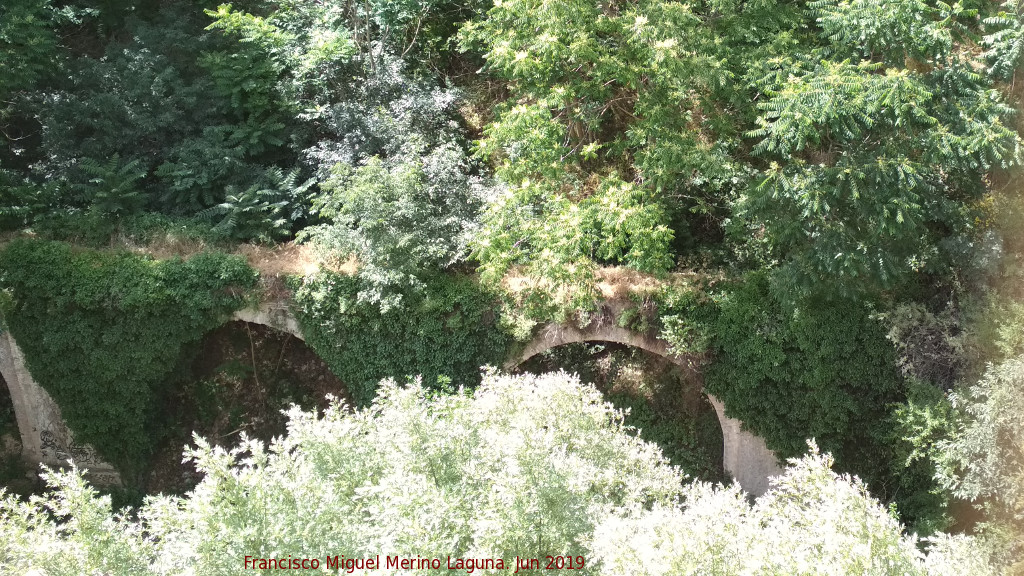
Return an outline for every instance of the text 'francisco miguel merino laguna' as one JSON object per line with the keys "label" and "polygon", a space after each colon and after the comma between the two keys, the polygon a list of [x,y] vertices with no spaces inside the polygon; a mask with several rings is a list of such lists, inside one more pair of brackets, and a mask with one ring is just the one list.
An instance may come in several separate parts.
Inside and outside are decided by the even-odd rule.
{"label": "text 'francisco miguel merino laguna'", "polygon": [[[468,573],[485,569],[505,570],[507,565],[503,558],[454,558],[447,556],[444,562],[438,558],[385,556],[382,564],[380,555],[362,558],[350,558],[337,555],[332,557],[328,556],[323,563],[327,569],[336,569],[351,573],[356,571],[383,570],[464,570]],[[251,556],[244,556],[244,568],[249,569],[265,570],[269,569],[284,570],[318,570],[322,564],[318,558],[296,558],[290,555],[282,558],[259,558]],[[584,565],[584,556],[545,556],[546,570],[581,569]],[[516,574],[521,570],[542,568],[542,561],[537,558],[521,558],[516,556],[515,560]]]}

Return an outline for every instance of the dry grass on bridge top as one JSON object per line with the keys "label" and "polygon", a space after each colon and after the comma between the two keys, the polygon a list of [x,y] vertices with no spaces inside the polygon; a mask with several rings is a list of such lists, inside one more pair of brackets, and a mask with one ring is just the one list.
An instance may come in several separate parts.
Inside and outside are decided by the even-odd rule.
{"label": "dry grass on bridge top", "polygon": [[[288,296],[284,286],[284,277],[292,275],[308,275],[320,269],[326,269],[345,274],[354,274],[358,269],[358,262],[354,256],[345,260],[326,258],[311,245],[292,242],[272,244],[241,243],[237,244],[213,243],[168,231],[142,242],[124,235],[115,235],[105,249],[126,251],[148,255],[156,259],[187,258],[205,251],[215,250],[240,255],[261,275],[264,294],[272,298]],[[686,271],[669,273],[660,277],[623,267],[602,267],[595,270],[594,280],[595,296],[606,301],[624,300],[632,296],[652,294],[664,286],[683,286],[706,285],[722,279],[713,274]],[[503,280],[504,288],[514,294],[542,287],[537,279],[526,276],[520,270],[512,269]],[[33,237],[34,234],[23,232],[0,233],[0,250],[13,239],[20,237]],[[559,288],[560,296],[566,298],[568,288]]]}
{"label": "dry grass on bridge top", "polygon": [[[667,286],[688,286],[707,285],[722,279],[720,275],[688,271],[668,273],[662,276],[657,276],[623,267],[601,267],[596,270],[594,286],[600,299],[611,301],[627,299],[631,296],[639,296],[650,295]],[[542,287],[537,280],[514,270],[503,279],[504,288],[514,294]],[[560,296],[567,300],[566,288],[562,288]]]}
{"label": "dry grass on bridge top", "polygon": [[[227,244],[213,243],[190,237],[177,235],[169,231],[145,242],[123,235],[115,235],[108,245],[100,249],[121,250],[150,256],[158,260],[177,258],[185,259],[200,253],[213,250],[240,255],[264,277],[281,277],[289,275],[305,275],[324,268],[347,274],[353,274],[359,266],[354,257],[342,262],[324,258],[310,245],[290,242],[269,245],[252,243]],[[33,233],[19,231],[0,234],[0,249],[16,238],[28,238],[35,237]]]}

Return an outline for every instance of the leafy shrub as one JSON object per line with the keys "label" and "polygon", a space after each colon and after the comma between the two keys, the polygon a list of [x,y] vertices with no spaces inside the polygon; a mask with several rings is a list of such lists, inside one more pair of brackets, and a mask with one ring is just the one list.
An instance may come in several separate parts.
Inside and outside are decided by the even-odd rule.
{"label": "leafy shrub", "polygon": [[286,175],[278,168],[271,168],[266,170],[262,178],[243,192],[232,186],[227,187],[225,201],[202,212],[201,217],[210,218],[221,217],[212,230],[229,238],[241,240],[257,240],[269,243],[275,239],[288,236],[296,222],[301,220],[307,192],[314,182],[313,178],[298,184],[298,170],[294,170]]}
{"label": "leafy shrub", "polygon": [[493,201],[483,216],[482,226],[474,242],[474,255],[481,263],[481,276],[485,282],[496,284],[511,270],[526,277],[533,297],[549,300],[553,306],[567,311],[592,305],[595,294],[594,275],[599,265],[625,265],[638,270],[658,274],[667,271],[673,263],[668,249],[674,235],[666,224],[666,215],[661,205],[644,189],[611,176],[605,179],[585,199],[575,202],[540,186],[528,183],[510,190]]}
{"label": "leafy shrub", "polygon": [[324,251],[335,257],[357,256],[361,266],[359,274],[367,282],[363,297],[386,307],[397,304],[405,290],[422,288],[425,276],[459,265],[467,258],[469,238],[478,226],[480,208],[491,194],[493,184],[478,175],[479,166],[467,155],[457,112],[461,96],[456,90],[440,87],[430,79],[414,75],[399,58],[384,53],[374,67],[361,70],[358,82],[350,83],[331,104],[308,112],[302,117],[319,136],[319,142],[302,152],[305,160],[319,170],[322,190],[313,207],[326,222],[303,232],[302,237],[311,239]]}
{"label": "leafy shrub", "polygon": [[752,151],[770,163],[759,183],[735,203],[736,214],[753,221],[748,233],[759,229],[783,264],[778,271],[788,290],[805,293],[826,290],[848,295],[898,287],[919,270],[942,272],[947,266],[937,248],[943,238],[974,235],[972,207],[984,192],[983,174],[993,168],[1021,161],[1021,138],[1006,124],[1013,111],[970,67],[969,46],[956,43],[956,29],[972,15],[968,10],[932,8],[926,3],[834,2],[830,0],[811,3],[821,25],[822,47],[807,54],[791,55],[767,62],[753,83],[766,98],[756,104],[760,114],[748,136],[758,140]]}
{"label": "leafy shrub", "polygon": [[[0,6],[0,67],[5,71],[0,81],[0,101],[6,102],[13,92],[31,88],[39,79],[48,75],[52,68],[57,55],[57,36],[54,31],[54,15],[49,0],[11,0]],[[0,122],[3,118],[3,109],[0,107]]]}
{"label": "leafy shrub", "polygon": [[710,324],[712,360],[705,373],[707,390],[724,402],[727,414],[740,420],[782,457],[798,453],[802,436],[814,437],[833,452],[840,469],[862,477],[880,500],[895,503],[905,523],[925,535],[948,525],[948,495],[933,480],[939,444],[954,421],[948,409],[943,408],[943,394],[933,383],[904,382],[897,367],[897,351],[887,339],[884,326],[865,304],[843,299],[817,301],[795,309],[773,297],[764,273],[750,275],[742,282],[721,287],[713,297],[718,309]]}
{"label": "leafy shrub", "polygon": [[414,74],[401,59],[386,52],[376,67],[352,72],[358,81],[347,82],[338,88],[335,97],[329,104],[307,110],[301,117],[317,135],[316,142],[302,152],[303,160],[317,168],[322,177],[327,177],[333,167],[339,163],[357,167],[376,155],[384,160],[404,156],[410,159],[420,155],[428,155],[435,149],[455,146],[461,149],[464,141],[458,119],[458,111],[461,95],[457,90],[440,86],[430,79]]}
{"label": "leafy shrub", "polygon": [[204,252],[187,260],[152,261],[132,254],[76,250],[57,242],[16,240],[0,252],[0,283],[13,297],[4,321],[24,353],[32,377],[54,398],[77,441],[92,445],[130,480],[156,441],[153,425],[168,378],[181,360],[183,344],[196,340],[244,303],[246,293],[255,285],[256,273],[239,257]]}
{"label": "leafy shrub", "polygon": [[966,368],[967,359],[964,353],[964,339],[961,334],[961,319],[956,315],[954,310],[948,309],[936,315],[917,303],[902,304],[882,316],[890,326],[888,337],[896,348],[898,355],[897,362],[904,376],[930,383],[944,390],[950,390],[959,380]]}
{"label": "leafy shrub", "polygon": [[81,186],[82,193],[91,210],[104,215],[120,215],[133,214],[140,211],[145,200],[136,183],[146,176],[146,171],[140,169],[141,163],[137,158],[122,163],[119,154],[114,154],[105,164],[91,158],[81,160],[81,169],[88,177],[87,183]]}
{"label": "leafy shrub", "polygon": [[21,228],[34,221],[41,216],[48,214],[58,202],[60,195],[59,187],[51,183],[36,184],[18,174],[17,172],[0,168],[0,229],[4,230]]}
{"label": "leafy shrub", "polygon": [[329,253],[355,255],[359,260],[361,276],[370,287],[362,296],[372,302],[393,305],[402,291],[412,287],[422,288],[422,276],[450,268],[462,262],[468,254],[469,239],[476,226],[479,209],[485,193],[483,184],[478,179],[468,176],[467,158],[461,150],[447,145],[418,158],[392,160],[386,163],[375,156],[357,169],[343,164],[336,165],[330,178],[321,185],[323,192],[313,204],[319,215],[333,223],[305,230],[303,234]]}
{"label": "leafy shrub", "polygon": [[1016,559],[1018,572],[1024,565],[1024,543],[1021,518],[1024,513],[1024,476],[1021,465],[1024,460],[1024,449],[1019,440],[1024,434],[1024,356],[1018,356],[990,366],[980,380],[952,396],[952,403],[963,419],[961,425],[940,445],[945,458],[940,469],[940,477],[944,485],[961,498],[972,500],[983,499],[996,531],[1005,531]]}
{"label": "leafy shrub", "polygon": [[657,309],[657,316],[655,325],[659,327],[658,336],[669,344],[670,352],[682,355],[703,355],[711,350],[714,329],[719,310],[712,298],[712,292],[706,285],[680,288],[670,287],[662,289],[654,298]]}
{"label": "leafy shrub", "polygon": [[219,111],[210,77],[195,73],[200,52],[213,48],[211,37],[200,35],[202,24],[196,11],[189,11],[182,3],[166,3],[149,21],[129,17],[123,34],[101,41],[102,58],[80,55],[67,61],[66,82],[37,94],[37,116],[41,126],[40,159],[32,168],[38,178],[69,183],[71,187],[88,184],[89,177],[77,169],[78,158],[92,158],[102,163],[115,155],[138,162],[138,171],[148,175],[155,170],[158,176],[141,182],[146,201],[170,213],[194,212],[220,199],[224,185],[244,178],[245,150],[212,136],[223,133],[228,122]]}
{"label": "leafy shrub", "polygon": [[1000,9],[983,20],[987,34],[982,39],[982,44],[986,47],[985,55],[990,65],[989,72],[992,76],[1004,80],[1012,80],[1019,71],[1024,61],[1024,3],[1019,0],[1006,0],[1000,4]]}
{"label": "leafy shrub", "polygon": [[948,528],[954,522],[949,509],[952,493],[936,477],[949,458],[943,447],[953,435],[960,420],[946,394],[933,384],[909,378],[906,387],[906,400],[890,406],[890,415],[879,438],[890,451],[889,470],[885,472],[888,492],[898,494],[899,511],[903,518],[913,520],[908,526],[919,534],[931,534]]}
{"label": "leafy shrub", "polygon": [[[669,509],[656,507],[632,517],[610,519],[595,531],[593,549],[604,575],[634,574],[657,575],[680,574],[815,574],[830,570],[837,574],[973,574],[993,576],[1000,572],[987,546],[968,537],[942,535],[922,540],[902,535],[898,521],[868,493],[867,488],[858,478],[833,473],[831,456],[819,454],[812,442],[809,456],[791,460],[785,474],[774,481],[771,489],[750,507],[738,492],[697,484],[688,491],[686,505]],[[927,558],[915,547],[915,543],[928,549]]]}
{"label": "leafy shrub", "polygon": [[361,405],[369,404],[375,394],[377,384],[382,378],[421,375],[427,384],[434,387],[442,386],[439,377],[465,385],[478,381],[479,365],[502,363],[506,358],[509,339],[498,327],[495,320],[495,298],[482,290],[473,277],[441,276],[427,279],[422,292],[404,297],[401,305],[383,310],[377,304],[358,298],[368,284],[361,278],[324,271],[314,276],[293,280],[294,299],[298,318],[307,342],[351,391],[356,402]]}
{"label": "leafy shrub", "polygon": [[[962,535],[923,542],[927,556],[857,480],[831,472],[829,458],[814,452],[794,464],[753,507],[738,488],[697,483],[683,488],[678,470],[668,466],[656,448],[625,433],[620,417],[594,390],[563,374],[515,378],[490,374],[476,393],[431,398],[417,388],[385,383],[373,407],[352,414],[335,404],[322,416],[293,409],[288,434],[269,446],[245,439],[230,452],[201,440],[186,454],[206,476],[198,488],[186,497],[150,497],[137,516],[112,515],[108,498],[98,498],[75,471],[46,476],[53,489],[27,503],[10,497],[0,501],[1,570],[17,574],[33,568],[57,576],[92,572],[116,575],[180,574],[244,574],[245,558],[317,558],[323,572],[328,558],[357,559],[370,557],[435,558],[501,558],[507,569],[481,568],[480,574],[494,575],[515,572],[516,557],[583,556],[581,575],[750,574],[811,574],[827,567],[840,574],[995,575],[982,543]],[[437,570],[415,567],[402,573],[425,575]]]}

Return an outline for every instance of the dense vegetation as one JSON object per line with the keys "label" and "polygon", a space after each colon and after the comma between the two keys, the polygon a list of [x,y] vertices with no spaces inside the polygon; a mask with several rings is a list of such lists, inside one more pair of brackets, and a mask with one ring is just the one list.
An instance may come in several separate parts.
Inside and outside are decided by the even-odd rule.
{"label": "dense vegetation", "polygon": [[493,299],[470,278],[456,277],[435,277],[424,285],[422,292],[406,298],[401,308],[383,308],[358,299],[366,280],[325,271],[301,280],[294,292],[295,308],[307,341],[346,384],[354,399],[359,405],[367,405],[375,398],[377,386],[382,378],[420,375],[429,388],[452,391],[460,386],[479,381],[479,368],[485,364],[500,365],[506,358],[510,338],[496,325]]}
{"label": "dense vegetation", "polygon": [[[625,433],[620,416],[595,390],[562,373],[538,377],[487,376],[476,393],[428,397],[419,388],[386,384],[373,407],[350,415],[336,405],[323,415],[293,410],[288,435],[269,445],[245,440],[232,452],[201,442],[187,454],[206,473],[202,484],[187,497],[151,497],[135,519],[112,515],[108,498],[98,498],[75,472],[48,475],[54,490],[32,506],[10,498],[0,502],[0,540],[9,551],[0,561],[5,573],[44,570],[46,574],[244,574],[243,557],[317,559],[324,574],[328,558],[358,559],[389,556],[439,559],[443,568],[455,558],[503,559],[507,569],[479,569],[482,574],[513,573],[519,557],[573,556],[579,574],[815,574],[819,565],[836,574],[994,574],[986,552],[966,537],[943,537],[927,542],[927,556],[858,481],[832,473],[829,459],[814,452],[795,464],[752,508],[740,490],[700,483],[683,487],[678,469],[668,465],[656,447]],[[435,574],[429,567],[415,566],[402,574]]]}
{"label": "dense vegetation", "polygon": [[186,346],[223,321],[224,317],[244,305],[246,295],[255,285],[256,273],[239,258],[217,253],[201,254],[186,260],[153,261],[126,254],[107,254],[90,251],[76,253],[67,244],[15,241],[0,254],[0,262],[13,305],[4,313],[8,328],[23,348],[32,374],[60,405],[63,416],[80,442],[91,444],[129,477],[137,472],[158,438],[162,404]]}
{"label": "dense vegetation", "polygon": [[[614,292],[619,325],[663,339],[702,372],[706,389],[782,458],[801,456],[812,436],[842,473],[853,474],[912,531],[928,535],[952,527],[950,505],[956,498],[983,501],[990,535],[1010,563],[1024,550],[1019,473],[1024,342],[1022,205],[1024,2],[981,0],[960,4],[912,0],[609,1],[547,0],[368,2],[243,0],[222,6],[207,0],[6,0],[0,8],[0,293],[4,326],[23,348],[34,378],[58,401],[72,431],[131,477],[142,470],[164,431],[159,409],[168,397],[196,388],[181,377],[194,343],[257,295],[257,272],[229,253],[245,243],[309,245],[323,264],[264,289],[290,298],[307,342],[342,381],[356,406],[371,406],[383,378],[419,377],[437,403],[470,402],[455,391],[480,383],[480,366],[501,364],[547,321],[582,324],[609,320],[601,295]],[[688,509],[665,509],[663,531],[630,521],[597,533],[606,567],[630,565],[611,552],[628,529],[664,543],[684,540]],[[869,508],[858,484],[835,480],[812,455],[791,476]],[[161,260],[122,249],[157,253],[171,240],[202,246],[184,258]],[[229,475],[229,458],[207,453],[210,488]],[[63,477],[66,497],[94,507],[71,477]],[[746,514],[783,514],[770,497]],[[160,555],[128,532],[125,546]],[[723,504],[725,491],[691,496]]]}

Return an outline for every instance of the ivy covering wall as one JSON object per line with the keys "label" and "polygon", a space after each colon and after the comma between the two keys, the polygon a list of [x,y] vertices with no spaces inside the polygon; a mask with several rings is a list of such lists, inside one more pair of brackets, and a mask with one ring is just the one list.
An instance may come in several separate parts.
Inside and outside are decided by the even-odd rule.
{"label": "ivy covering wall", "polygon": [[33,377],[56,401],[77,442],[88,443],[129,478],[138,471],[156,441],[156,421],[161,397],[166,393],[184,353],[185,344],[196,340],[245,304],[246,296],[256,284],[257,274],[241,257],[215,253],[201,253],[186,260],[176,259],[160,261],[126,252],[107,252],[76,249],[64,243],[32,240],[14,240],[0,254],[0,285],[10,296],[3,314],[6,325],[22,349]]}
{"label": "ivy covering wall", "polygon": [[703,287],[664,290],[630,319],[629,328],[644,331],[655,329],[677,354],[693,354],[704,362],[705,390],[725,403],[727,415],[743,422],[744,427],[760,437],[781,459],[800,455],[806,438],[813,438],[836,458],[836,468],[858,475],[882,501],[895,504],[902,520],[923,535],[948,527],[948,500],[932,477],[932,467],[916,451],[912,438],[924,434],[921,394],[943,396],[935,387],[903,378],[897,369],[897,350],[886,334],[885,326],[866,303],[842,298],[823,299],[810,306],[792,309],[773,294],[766,273],[754,273]]}
{"label": "ivy covering wall", "polygon": [[474,277],[439,276],[427,281],[423,290],[404,296],[402,307],[383,310],[377,304],[358,298],[366,279],[324,271],[316,275],[293,279],[295,310],[307,342],[349,388],[357,404],[366,405],[373,401],[380,379],[391,377],[421,376],[425,385],[444,389],[450,386],[472,385],[479,382],[481,365],[502,365],[512,339],[497,325],[495,297],[483,290]]}

